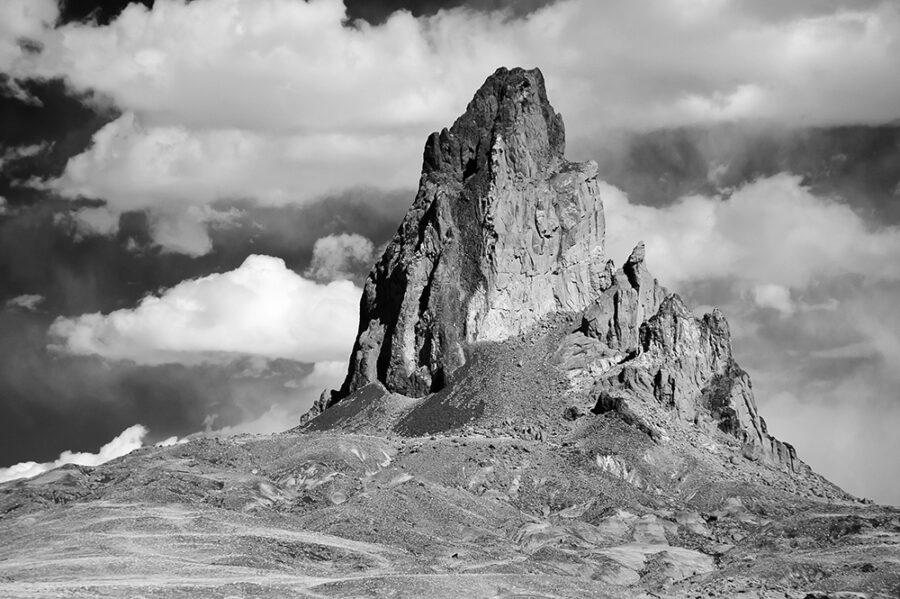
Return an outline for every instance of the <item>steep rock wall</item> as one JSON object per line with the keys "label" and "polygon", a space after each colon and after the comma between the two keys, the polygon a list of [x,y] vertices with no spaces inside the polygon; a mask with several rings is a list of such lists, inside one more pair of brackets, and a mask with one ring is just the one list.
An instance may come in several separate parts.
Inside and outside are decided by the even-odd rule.
{"label": "steep rock wall", "polygon": [[568,163],[564,158],[565,139],[563,121],[549,104],[540,70],[500,69],[490,76],[453,126],[427,138],[418,194],[398,231],[367,280],[361,302],[359,335],[351,355],[349,373],[335,400],[377,380],[393,392],[418,397],[442,388],[465,360],[464,344],[486,340],[497,341],[523,332],[550,312],[583,310],[598,294],[602,272],[605,223],[593,163]]}

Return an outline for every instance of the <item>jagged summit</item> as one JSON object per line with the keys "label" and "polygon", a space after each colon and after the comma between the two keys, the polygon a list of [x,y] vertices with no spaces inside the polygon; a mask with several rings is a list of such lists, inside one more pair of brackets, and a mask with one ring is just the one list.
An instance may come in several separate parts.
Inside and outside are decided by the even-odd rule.
{"label": "jagged summit", "polygon": [[571,163],[564,160],[565,137],[562,119],[549,104],[540,70],[500,69],[489,77],[451,128],[430,135],[425,147],[422,174],[417,195],[400,228],[366,282],[361,306],[359,334],[351,356],[349,373],[339,395],[345,396],[377,380],[390,391],[418,397],[441,389],[465,361],[464,345],[483,340],[497,341],[521,333],[551,312],[584,310],[598,293],[605,233],[603,210],[597,187],[595,163]]}
{"label": "jagged summit", "polygon": [[[541,71],[500,68],[486,80],[453,127],[432,134],[426,143],[418,194],[393,239],[367,279],[361,304],[359,332],[342,389],[325,395],[307,416],[312,417],[349,397],[364,411],[390,395],[381,412],[397,413],[382,425],[406,432],[444,430],[506,410],[495,405],[498,401],[521,407],[544,392],[544,410],[568,396],[577,412],[616,413],[658,441],[677,428],[726,435],[746,457],[792,472],[806,468],[791,447],[771,437],[757,411],[748,376],[733,360],[728,324],[718,310],[697,319],[677,296],[664,289],[647,269],[645,244],[639,243],[619,270],[604,256],[604,211],[593,162],[577,163],[566,161],[563,119],[549,104]],[[499,388],[491,400],[487,354],[473,352],[480,341],[497,343],[526,336],[548,319],[563,328],[544,354],[524,356],[515,363],[532,371],[546,369],[540,380],[521,385],[525,398]],[[347,405],[311,426],[324,429],[360,420],[358,410]],[[545,382],[560,376],[564,382],[552,390]],[[575,331],[564,331],[570,318],[580,323]]]}

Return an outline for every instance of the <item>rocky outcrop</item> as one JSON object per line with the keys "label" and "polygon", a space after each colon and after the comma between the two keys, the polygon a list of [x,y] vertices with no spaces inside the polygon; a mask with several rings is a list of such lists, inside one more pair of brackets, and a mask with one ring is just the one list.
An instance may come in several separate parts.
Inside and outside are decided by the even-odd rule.
{"label": "rocky outcrop", "polygon": [[606,263],[604,274],[601,279],[602,293],[584,314],[582,329],[586,335],[604,342],[610,349],[633,354],[639,347],[639,330],[642,323],[655,313],[666,295],[666,291],[649,272],[645,264],[645,246],[641,242],[633,251],[621,269],[615,272],[611,261]]}
{"label": "rocky outcrop", "polygon": [[599,295],[603,275],[604,217],[596,180],[596,163],[571,163],[564,159],[565,137],[562,119],[549,104],[540,70],[500,69],[490,76],[453,126],[427,138],[418,194],[398,231],[367,280],[361,304],[359,334],[351,356],[349,372],[336,400],[376,380],[393,392],[419,397],[442,388],[466,359],[464,349],[467,343],[486,340],[497,341],[523,332],[550,312],[583,310]]}
{"label": "rocky outcrop", "polygon": [[[465,377],[475,362],[472,343],[521,337],[549,314],[579,314],[582,323],[544,357],[557,372],[565,371],[572,391],[592,394],[594,413],[614,412],[658,441],[664,439],[670,426],[688,426],[729,435],[740,443],[743,456],[794,471],[802,466],[793,448],[772,438],[757,411],[748,376],[733,360],[728,324],[718,310],[696,319],[677,295],[669,295],[646,268],[644,243],[638,244],[619,270],[604,256],[605,222],[594,162],[572,163],[564,159],[565,139],[562,119],[549,104],[540,71],[499,69],[485,81],[454,126],[428,137],[417,196],[397,232],[366,281],[360,309],[360,329],[341,391],[324,393],[303,422],[307,423],[350,395],[342,407],[317,423],[350,421],[339,413],[386,396],[398,406],[408,398],[430,397],[414,407],[416,418],[452,424],[477,418],[484,410],[478,385]],[[473,396],[479,408],[452,404],[446,395]],[[456,394],[452,385],[455,375],[474,387]]]}
{"label": "rocky outcrop", "polygon": [[764,421],[758,413],[749,376],[736,364],[732,353],[729,327],[722,313],[717,309],[701,318],[695,317],[687,308],[679,296],[673,294],[664,299],[655,314],[640,326],[638,354],[607,377],[599,380],[595,388],[599,411],[606,411],[612,396],[616,397],[616,407],[621,412],[621,405],[653,404],[664,409],[678,421],[692,425],[710,425],[734,437],[744,444],[742,452],[749,459],[758,460],[793,471],[806,467],[798,458],[793,447],[769,435]]}

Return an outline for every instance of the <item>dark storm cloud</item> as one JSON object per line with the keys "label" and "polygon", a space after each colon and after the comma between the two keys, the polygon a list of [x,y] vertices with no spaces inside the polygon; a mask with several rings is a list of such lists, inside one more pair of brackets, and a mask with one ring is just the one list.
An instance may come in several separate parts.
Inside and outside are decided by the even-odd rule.
{"label": "dark storm cloud", "polygon": [[59,0],[59,6],[60,10],[58,23],[62,25],[73,22],[84,22],[88,21],[103,25],[113,20],[130,4],[141,4],[147,7],[153,7],[153,0]]}
{"label": "dark storm cloud", "polygon": [[[345,0],[348,19],[362,19],[372,24],[381,24],[391,14],[399,10],[409,11],[415,16],[432,15],[443,9],[457,8],[463,6],[476,10],[489,11],[506,10],[517,16],[524,15],[544,6],[551,4],[556,0]],[[129,4],[141,4],[151,9],[155,0],[60,0],[60,24],[88,21],[104,25],[115,19]]]}

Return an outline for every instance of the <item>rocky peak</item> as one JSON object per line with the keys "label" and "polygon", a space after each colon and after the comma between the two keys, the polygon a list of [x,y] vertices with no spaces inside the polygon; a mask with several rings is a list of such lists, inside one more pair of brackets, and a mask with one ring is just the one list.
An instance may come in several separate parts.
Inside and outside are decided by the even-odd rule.
{"label": "rocky peak", "polygon": [[315,426],[340,423],[346,414],[391,394],[396,406],[407,405],[398,395],[429,400],[411,404],[428,412],[429,422],[458,411],[467,422],[478,415],[441,402],[450,396],[478,398],[480,388],[473,378],[496,375],[462,367],[472,361],[477,343],[522,339],[541,321],[561,322],[558,314],[580,315],[582,324],[538,359],[566,374],[574,392],[593,405],[580,405],[581,413],[614,411],[658,441],[673,427],[713,435],[724,433],[730,443],[742,443],[744,455],[794,472],[802,466],[791,447],[771,437],[757,411],[748,376],[733,360],[728,324],[718,310],[697,319],[678,296],[669,294],[648,271],[645,244],[639,243],[619,270],[604,254],[605,222],[594,162],[572,163],[564,158],[565,140],[563,121],[549,103],[540,70],[499,69],[487,79],[452,127],[428,136],[418,192],[400,227],[366,281],[360,309],[360,327],[342,390],[323,395],[309,414],[310,419],[350,395],[352,400]]}
{"label": "rocky peak", "polygon": [[562,117],[554,111],[547,98],[543,77],[539,69],[529,70],[500,68],[486,80],[468,105],[464,114],[457,119],[451,128],[432,133],[426,142],[423,165],[423,176],[434,175],[438,178],[454,178],[462,183],[476,176],[480,183],[487,183],[493,153],[498,142],[505,148],[507,165],[513,173],[530,178],[552,171],[564,160],[565,135]]}
{"label": "rocky peak", "polygon": [[743,444],[741,451],[747,459],[758,460],[794,472],[808,467],[799,460],[793,447],[769,435],[764,421],[758,413],[749,377],[733,359],[729,326],[718,308],[699,319],[688,309],[678,295],[671,294],[662,301],[654,315],[640,325],[638,350],[633,355],[597,378],[593,394],[598,399],[594,411],[607,412],[611,405],[650,430],[671,428],[673,422],[712,431],[720,430]]}
{"label": "rocky peak", "polygon": [[398,231],[367,280],[361,305],[359,335],[352,353],[348,375],[336,399],[377,380],[390,391],[416,397],[441,389],[466,360],[465,345],[482,340],[498,341],[523,332],[550,312],[583,310],[599,293],[605,228],[594,163],[568,163],[564,158],[565,139],[563,121],[549,103],[540,70],[499,69],[487,79],[453,127],[431,135],[426,143],[418,194]]}

